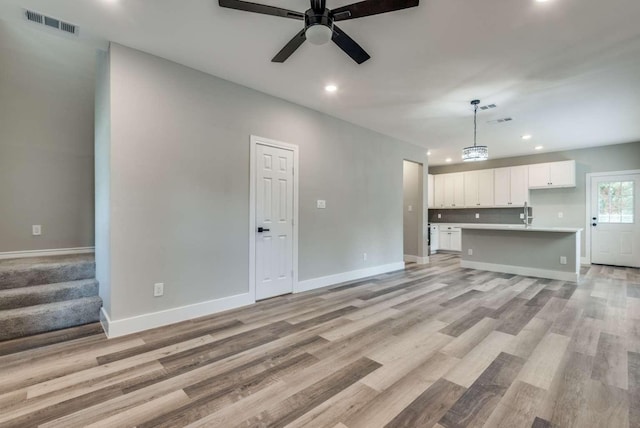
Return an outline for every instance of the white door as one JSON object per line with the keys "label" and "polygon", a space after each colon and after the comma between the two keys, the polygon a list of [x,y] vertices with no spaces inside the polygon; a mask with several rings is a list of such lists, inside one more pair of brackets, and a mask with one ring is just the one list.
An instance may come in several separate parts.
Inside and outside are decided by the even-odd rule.
{"label": "white door", "polygon": [[434,175],[434,207],[441,208],[445,206],[445,175]]}
{"label": "white door", "polygon": [[541,188],[548,187],[550,182],[549,175],[549,164],[544,163],[542,164],[533,164],[528,167],[528,173],[529,177],[528,182],[528,187],[533,188]]}
{"label": "white door", "polygon": [[591,178],[591,247],[591,263],[620,266],[640,267],[640,174],[596,176]]}
{"label": "white door", "polygon": [[476,207],[480,205],[479,198],[479,175],[480,171],[472,171],[464,173],[464,205],[467,207]]}
{"label": "white door", "polygon": [[255,269],[256,299],[262,299],[293,292],[293,211],[294,196],[293,151],[259,144],[256,147],[256,184],[255,222],[256,226]]}
{"label": "white door", "polygon": [[457,173],[453,174],[452,173],[453,187],[454,190],[453,205],[451,206],[463,208],[465,203],[464,198],[464,177],[463,173]]}

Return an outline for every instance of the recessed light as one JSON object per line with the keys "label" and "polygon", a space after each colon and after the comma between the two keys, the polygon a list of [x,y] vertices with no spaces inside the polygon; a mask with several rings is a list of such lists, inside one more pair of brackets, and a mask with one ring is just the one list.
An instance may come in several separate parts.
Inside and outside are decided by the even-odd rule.
{"label": "recessed light", "polygon": [[332,84],[328,84],[330,85],[325,86],[325,91],[332,93],[337,91],[337,86]]}
{"label": "recessed light", "polygon": [[452,162],[452,159],[450,158],[446,158],[445,162],[446,161],[448,163]]}
{"label": "recessed light", "polygon": [[537,146],[533,149],[537,150],[541,150],[545,147],[541,146]]}
{"label": "recessed light", "polygon": [[426,155],[427,153],[427,156],[429,156],[431,155],[431,151],[427,151]]}
{"label": "recessed light", "polygon": [[536,2],[543,3],[544,2],[548,2],[548,0],[536,0]]}
{"label": "recessed light", "polygon": [[524,135],[521,138],[524,140],[530,140],[532,137],[532,135],[528,134]]}

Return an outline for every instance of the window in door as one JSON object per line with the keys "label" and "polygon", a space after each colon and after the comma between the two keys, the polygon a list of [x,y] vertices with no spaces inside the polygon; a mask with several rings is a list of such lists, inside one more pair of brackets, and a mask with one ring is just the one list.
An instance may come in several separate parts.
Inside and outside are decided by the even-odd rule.
{"label": "window in door", "polygon": [[599,223],[610,223],[629,224],[634,223],[634,181],[615,181],[611,182],[603,182],[599,184],[598,193],[598,219]]}

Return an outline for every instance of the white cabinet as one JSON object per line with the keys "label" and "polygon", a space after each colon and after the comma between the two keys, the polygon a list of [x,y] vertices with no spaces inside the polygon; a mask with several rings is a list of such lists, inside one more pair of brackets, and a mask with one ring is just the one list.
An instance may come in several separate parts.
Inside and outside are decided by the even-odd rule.
{"label": "white cabinet", "polygon": [[434,208],[460,208],[464,207],[464,177],[463,173],[453,173],[449,174],[443,174],[435,175],[434,180]]}
{"label": "white cabinet", "polygon": [[434,202],[433,207],[438,208],[445,208],[445,196],[444,198],[445,190],[445,173],[440,175],[434,175]]}
{"label": "white cabinet", "polygon": [[447,208],[460,208],[464,207],[464,177],[463,173],[454,173],[450,174],[444,174],[444,206]]}
{"label": "white cabinet", "polygon": [[557,188],[564,187],[576,187],[575,160],[567,161],[548,163],[529,165],[529,171],[528,188],[533,189]]}
{"label": "white cabinet", "polygon": [[461,229],[454,227],[439,227],[439,239],[438,248],[439,250],[454,251],[461,251]]}
{"label": "white cabinet", "polygon": [[519,206],[523,206],[525,202],[529,203],[528,174],[528,166],[523,166],[500,168],[494,170],[494,206],[502,207]]}
{"label": "white cabinet", "polygon": [[433,208],[434,206],[434,175],[430,174],[428,174],[428,193],[427,197],[428,197],[427,207],[429,208]]}
{"label": "white cabinet", "polygon": [[489,169],[487,170],[470,171],[464,173],[464,201],[466,207],[490,207],[494,206],[494,169]]}

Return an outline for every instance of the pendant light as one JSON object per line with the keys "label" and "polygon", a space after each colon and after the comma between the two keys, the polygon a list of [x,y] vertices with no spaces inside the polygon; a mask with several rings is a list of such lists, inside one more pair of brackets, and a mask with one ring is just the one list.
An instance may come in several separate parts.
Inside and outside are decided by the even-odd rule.
{"label": "pendant light", "polygon": [[464,148],[462,152],[462,160],[465,162],[480,161],[484,161],[488,159],[488,146],[480,146],[476,145],[477,129],[477,115],[478,105],[480,104],[480,100],[474,100],[470,102],[474,107],[474,145],[469,147]]}

